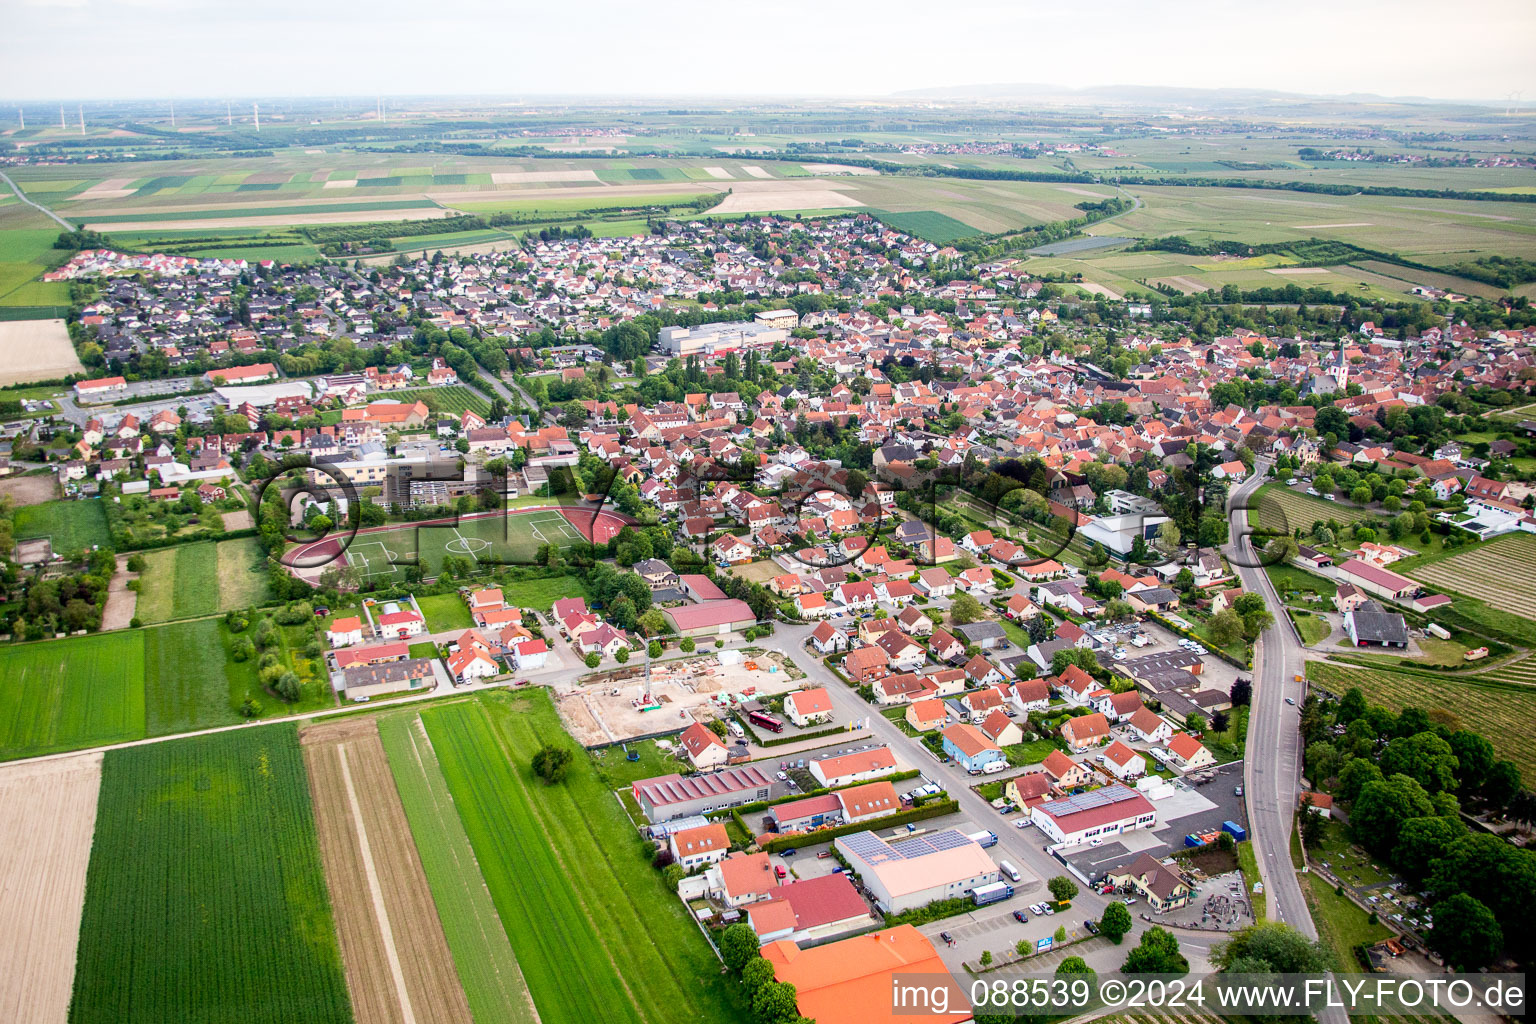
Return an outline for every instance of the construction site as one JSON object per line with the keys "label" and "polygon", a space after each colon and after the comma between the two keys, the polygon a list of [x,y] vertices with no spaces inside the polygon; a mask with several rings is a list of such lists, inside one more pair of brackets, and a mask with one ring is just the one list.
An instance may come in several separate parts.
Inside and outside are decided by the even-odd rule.
{"label": "construction site", "polygon": [[651,662],[647,660],[619,669],[586,676],[573,683],[555,685],[558,710],[569,732],[586,747],[675,733],[695,721],[707,722],[724,716],[740,704],[800,688],[804,673],[777,652],[751,652],[725,650],[695,657]]}

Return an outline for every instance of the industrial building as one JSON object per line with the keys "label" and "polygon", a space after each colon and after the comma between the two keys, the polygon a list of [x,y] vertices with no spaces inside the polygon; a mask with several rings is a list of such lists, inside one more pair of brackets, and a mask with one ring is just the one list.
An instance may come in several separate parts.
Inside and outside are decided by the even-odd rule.
{"label": "industrial building", "polygon": [[745,322],[723,322],[692,326],[663,327],[659,333],[659,347],[667,354],[683,357],[694,355],[704,356],[734,351],[769,348],[788,339],[790,333],[783,327],[767,323]]}
{"label": "industrial building", "polygon": [[955,828],[931,833],[920,833],[904,839],[889,840],[872,832],[862,832],[836,838],[835,845],[883,912],[890,914],[921,907],[936,900],[963,897],[975,888],[1001,880],[999,870],[977,842]]}

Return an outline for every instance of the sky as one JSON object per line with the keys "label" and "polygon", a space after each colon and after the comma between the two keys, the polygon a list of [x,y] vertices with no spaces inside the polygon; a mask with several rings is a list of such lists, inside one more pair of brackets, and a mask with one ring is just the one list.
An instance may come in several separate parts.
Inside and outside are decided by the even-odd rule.
{"label": "sky", "polygon": [[0,0],[0,97],[12,100],[374,95],[553,95],[878,97],[905,90],[990,83],[1048,83],[1061,86],[1125,85],[1271,89],[1316,94],[1365,93],[1506,101],[1515,92],[1536,103],[1536,2],[1528,0],[1292,0],[1279,4],[1255,0],[755,0],[577,0],[571,3],[461,0]]}

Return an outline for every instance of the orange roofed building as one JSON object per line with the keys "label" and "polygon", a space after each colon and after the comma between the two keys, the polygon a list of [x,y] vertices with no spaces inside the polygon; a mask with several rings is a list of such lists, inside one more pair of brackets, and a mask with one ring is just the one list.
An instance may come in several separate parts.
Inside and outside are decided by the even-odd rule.
{"label": "orange roofed building", "polygon": [[855,1024],[875,1020],[897,1024],[962,1024],[974,1020],[965,992],[951,980],[947,1003],[950,1012],[932,1013],[931,1006],[913,1008],[914,1013],[893,1013],[894,975],[931,975],[925,985],[950,975],[931,942],[910,924],[888,929],[806,949],[788,940],[773,941],[762,948],[762,954],[774,967],[776,980],[794,984],[799,1014],[823,1024]]}

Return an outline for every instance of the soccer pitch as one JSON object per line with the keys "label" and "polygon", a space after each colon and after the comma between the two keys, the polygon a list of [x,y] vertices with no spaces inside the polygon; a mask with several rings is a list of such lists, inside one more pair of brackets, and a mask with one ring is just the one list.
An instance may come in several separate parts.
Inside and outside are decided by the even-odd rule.
{"label": "soccer pitch", "polygon": [[[357,570],[362,579],[380,581],[402,575],[409,565],[420,564],[426,577],[436,574],[446,556],[465,558],[476,564],[534,564],[540,547],[547,544],[565,548],[585,539],[584,530],[557,509],[533,509],[504,515],[493,513],[472,517],[463,517],[454,522],[406,523],[358,534],[345,549],[345,563]],[[593,527],[601,544],[623,524],[610,513],[602,513]],[[324,549],[335,542],[328,539],[290,553],[291,556]],[[581,509],[575,513],[578,520],[593,513]]]}

